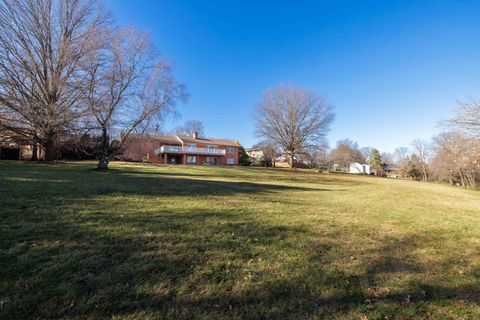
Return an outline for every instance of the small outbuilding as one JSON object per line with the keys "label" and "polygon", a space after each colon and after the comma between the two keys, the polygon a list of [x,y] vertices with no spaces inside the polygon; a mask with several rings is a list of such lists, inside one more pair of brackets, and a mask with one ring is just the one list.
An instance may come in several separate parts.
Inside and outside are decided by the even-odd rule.
{"label": "small outbuilding", "polygon": [[355,163],[350,164],[350,173],[357,174],[371,174],[370,165],[358,163],[359,162],[355,162]]}

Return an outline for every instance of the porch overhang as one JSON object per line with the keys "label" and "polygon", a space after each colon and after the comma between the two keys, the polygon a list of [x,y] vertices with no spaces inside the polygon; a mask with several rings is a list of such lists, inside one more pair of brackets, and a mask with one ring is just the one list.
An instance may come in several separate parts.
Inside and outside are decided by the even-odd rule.
{"label": "porch overhang", "polygon": [[155,155],[166,154],[186,154],[199,155],[220,156],[226,156],[226,150],[214,148],[200,148],[192,147],[170,146],[164,145],[159,148],[153,151]]}

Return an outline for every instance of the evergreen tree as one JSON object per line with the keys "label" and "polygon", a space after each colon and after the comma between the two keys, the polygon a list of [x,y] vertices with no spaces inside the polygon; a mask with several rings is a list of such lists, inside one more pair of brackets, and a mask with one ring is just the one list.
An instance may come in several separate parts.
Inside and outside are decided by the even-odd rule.
{"label": "evergreen tree", "polygon": [[243,146],[239,145],[239,165],[244,166],[249,166],[251,163],[249,159],[249,157],[247,153],[246,152],[245,148]]}
{"label": "evergreen tree", "polygon": [[373,171],[374,171],[376,176],[383,174],[384,169],[383,164],[383,162],[380,153],[377,149],[373,148],[372,147],[370,156],[368,160],[368,163]]}

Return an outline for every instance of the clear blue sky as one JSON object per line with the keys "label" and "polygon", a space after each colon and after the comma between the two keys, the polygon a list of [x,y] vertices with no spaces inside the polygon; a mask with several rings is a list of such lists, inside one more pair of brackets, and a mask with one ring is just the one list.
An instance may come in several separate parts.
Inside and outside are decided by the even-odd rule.
{"label": "clear blue sky", "polygon": [[399,146],[408,146],[414,138],[428,139],[439,131],[438,120],[450,116],[456,101],[470,95],[479,96],[480,80],[480,1],[273,1],[216,1],[212,0],[196,1],[167,0],[153,1],[110,0],[106,1],[119,25],[131,24],[152,31],[154,41],[163,56],[174,61],[176,77],[187,85],[191,97],[186,105],[180,106],[181,121],[194,119],[204,121],[208,136],[237,139],[248,148],[257,141],[251,119],[252,109],[264,90],[282,82],[291,83],[325,95],[335,106],[336,118],[328,137],[331,144],[342,138],[356,140],[360,146],[374,146],[383,151],[392,151]]}

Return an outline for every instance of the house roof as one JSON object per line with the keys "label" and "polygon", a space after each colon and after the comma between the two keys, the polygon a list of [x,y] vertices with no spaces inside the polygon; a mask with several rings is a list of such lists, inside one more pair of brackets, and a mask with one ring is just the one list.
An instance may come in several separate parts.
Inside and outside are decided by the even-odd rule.
{"label": "house roof", "polygon": [[169,144],[176,144],[180,145],[181,141],[175,136],[160,135],[152,134],[133,134],[128,138],[132,140],[138,139],[145,140],[152,140],[160,142],[158,143]]}
{"label": "house roof", "polygon": [[195,138],[192,136],[176,136],[185,143],[190,143],[211,144],[219,145],[232,146],[239,146],[234,141],[225,139],[209,138],[199,137]]}
{"label": "house roof", "polygon": [[174,144],[189,143],[208,144],[228,146],[237,146],[239,145],[232,140],[225,139],[209,138],[199,137],[195,138],[192,136],[169,136],[165,135],[143,134],[136,134],[131,137],[133,138],[137,138],[150,139],[158,141],[164,144]]}

